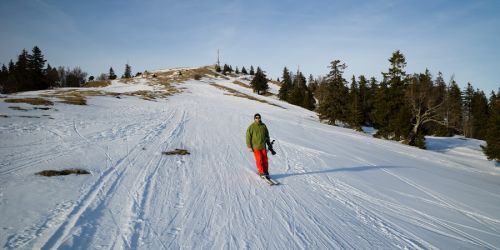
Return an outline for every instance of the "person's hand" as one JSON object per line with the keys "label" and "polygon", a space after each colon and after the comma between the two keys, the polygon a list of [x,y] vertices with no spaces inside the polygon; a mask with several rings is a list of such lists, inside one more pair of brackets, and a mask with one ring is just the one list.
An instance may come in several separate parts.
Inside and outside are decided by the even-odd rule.
{"label": "person's hand", "polygon": [[253,149],[252,148],[248,148],[249,152],[253,152]]}

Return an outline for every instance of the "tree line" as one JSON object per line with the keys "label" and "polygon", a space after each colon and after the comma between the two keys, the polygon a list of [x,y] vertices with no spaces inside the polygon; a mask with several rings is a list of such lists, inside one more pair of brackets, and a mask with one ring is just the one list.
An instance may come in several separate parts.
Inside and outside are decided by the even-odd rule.
{"label": "tree line", "polygon": [[382,73],[383,78],[379,83],[375,77],[367,78],[362,74],[358,77],[354,76],[348,82],[344,77],[344,71],[347,66],[339,60],[332,61],[329,67],[330,71],[326,76],[315,79],[310,75],[308,85],[303,75],[299,70],[294,76],[284,67],[279,94],[279,98],[288,102],[317,112],[320,119],[334,125],[346,126],[359,130],[364,126],[371,126],[377,129],[376,137],[400,141],[410,145],[425,148],[425,135],[448,136],[459,134],[471,138],[486,140],[487,146],[483,148],[489,159],[500,160],[500,99],[500,88],[496,93],[492,90],[489,100],[483,91],[475,89],[469,82],[463,92],[452,77],[447,83],[440,71],[435,78],[428,69],[422,73],[409,74],[405,71],[406,59],[400,51],[395,51],[389,60],[390,66],[387,72]]}
{"label": "tree line", "polygon": [[[11,93],[24,91],[41,90],[52,88],[69,87],[82,87],[87,81],[87,73],[83,71],[80,67],[71,68],[62,66],[54,67],[47,63],[42,52],[39,47],[34,46],[30,54],[26,49],[23,49],[17,58],[17,61],[10,60],[7,67],[4,63],[0,71],[0,93]],[[112,80],[117,78],[112,67],[110,67],[109,74],[101,74],[96,80]],[[128,78],[132,77],[132,72],[130,64],[126,64],[124,73],[121,78]],[[95,80],[94,76],[89,76],[88,81]]]}

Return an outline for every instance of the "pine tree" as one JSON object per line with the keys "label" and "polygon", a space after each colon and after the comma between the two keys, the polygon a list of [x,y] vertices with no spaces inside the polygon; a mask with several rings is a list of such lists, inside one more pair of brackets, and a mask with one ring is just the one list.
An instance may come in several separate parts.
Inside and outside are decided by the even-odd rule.
{"label": "pine tree", "polygon": [[302,73],[298,70],[297,73],[293,79],[292,87],[291,88],[288,92],[288,96],[287,98],[289,103],[300,106],[304,105],[303,104],[303,100],[304,100],[306,80]]}
{"label": "pine tree", "polygon": [[472,123],[473,125],[472,106],[472,101],[474,94],[474,89],[470,83],[467,83],[467,87],[463,93],[463,128],[464,136],[472,138],[474,136],[473,133],[473,128]]}
{"label": "pine tree", "polygon": [[372,116],[372,114],[374,109],[375,101],[376,94],[378,90],[378,82],[375,77],[371,77],[369,83],[369,87],[367,87],[366,96],[366,106],[364,106],[364,111],[365,123],[371,126],[374,126],[374,122]]}
{"label": "pine tree", "polygon": [[28,61],[29,55],[28,53],[24,48],[19,56],[14,68],[14,73],[13,75],[15,79],[15,86],[11,86],[12,88],[12,92],[25,91],[33,89],[33,85],[32,83],[31,76],[29,68],[29,63]]}
{"label": "pine tree", "polygon": [[473,119],[472,122],[473,138],[484,140],[486,136],[488,121],[488,101],[483,91],[477,89],[474,93],[472,100],[471,106],[472,110],[471,111]]}
{"label": "pine tree", "polygon": [[483,149],[484,152],[488,158],[488,159],[493,160],[500,162],[500,139],[499,141],[500,135],[500,88],[495,96],[494,92],[490,97],[489,106],[489,111],[490,115],[489,116],[487,129],[485,138],[487,145]]}
{"label": "pine tree", "polygon": [[288,93],[291,88],[292,84],[290,73],[286,67],[284,67],[283,72],[282,79],[281,84],[282,82],[278,95],[279,99],[284,101],[288,101]]}
{"label": "pine tree", "polygon": [[58,85],[59,80],[59,76],[56,68],[52,68],[49,63],[47,66],[46,72],[46,76],[48,83],[49,86],[52,87],[57,87]]}
{"label": "pine tree", "polygon": [[255,92],[258,94],[265,93],[268,89],[269,87],[267,83],[268,81],[265,74],[260,68],[261,67],[257,67],[257,71],[255,74],[255,75],[250,84]]}
{"label": "pine tree", "polygon": [[32,82],[30,85],[32,90],[33,89],[38,90],[42,89],[46,89],[50,86],[49,85],[44,73],[44,69],[46,60],[45,60],[41,50],[36,46],[32,49],[32,54],[28,56],[28,69],[30,73],[30,79]]}
{"label": "pine tree", "polygon": [[461,91],[458,85],[453,78],[450,81],[447,92],[446,105],[447,110],[445,119],[448,123],[448,127],[452,130],[451,135],[463,132],[463,115],[462,106],[463,108]]}
{"label": "pine tree", "polygon": [[404,69],[406,65],[406,61],[404,55],[398,50],[394,52],[389,60],[391,67],[387,73],[383,73],[384,80],[388,85],[388,101],[390,114],[388,117],[387,130],[389,133],[389,138],[396,140],[401,140],[401,137],[408,135],[411,130],[411,116],[409,110],[405,102],[405,95],[406,73]]}
{"label": "pine tree", "polygon": [[242,74],[247,75],[248,73],[244,66],[243,65],[241,72]]}
{"label": "pine tree", "polygon": [[0,93],[3,93],[5,88],[6,83],[8,78],[9,73],[7,67],[3,63],[0,73]]}
{"label": "pine tree", "polygon": [[439,136],[449,136],[449,125],[447,121],[446,116],[448,102],[447,87],[441,72],[437,72],[439,73],[434,81],[434,86],[431,93],[428,95],[432,95],[436,104],[440,104],[436,111],[436,119],[441,122],[435,122],[427,124],[425,128],[428,128],[428,134],[431,134]]}
{"label": "pine tree", "polygon": [[253,66],[251,65],[249,74],[252,75],[256,74],[255,73]]}
{"label": "pine tree", "polygon": [[369,113],[370,111],[368,107],[369,95],[369,88],[367,85],[368,83],[364,75],[360,75],[358,78],[359,94],[360,103],[361,107],[361,124],[369,124]]}
{"label": "pine tree", "polygon": [[222,74],[227,75],[228,72],[230,72],[230,67],[226,64],[224,64],[222,72]]}
{"label": "pine tree", "polygon": [[346,82],[343,77],[343,73],[346,67],[340,60],[333,60],[330,65],[330,69],[331,69],[324,82],[319,85],[318,92],[318,105],[317,110],[320,120],[327,120],[330,124],[335,125],[337,121],[345,122],[346,120],[347,109],[346,107],[348,94],[348,90],[346,86]]}
{"label": "pine tree", "polygon": [[124,74],[122,78],[130,78],[132,77],[132,73],[130,72],[132,72],[131,67],[128,63],[127,65],[126,63],[125,68]]}
{"label": "pine tree", "polygon": [[388,87],[386,82],[382,81],[379,85],[371,89],[374,91],[374,95],[373,102],[374,100],[373,108],[370,115],[374,127],[378,130],[375,136],[388,137],[390,131],[388,125],[388,121],[391,114],[389,103],[390,99]]}
{"label": "pine tree", "polygon": [[117,78],[117,76],[116,76],[112,67],[111,66],[109,70],[109,74],[108,77],[109,75],[109,80],[113,80]]}
{"label": "pine tree", "polygon": [[240,74],[238,67],[237,65],[235,69],[235,74]]}
{"label": "pine tree", "polygon": [[310,91],[314,94],[316,91],[318,87],[318,81],[314,79],[313,75],[311,73],[308,80],[308,87]]}
{"label": "pine tree", "polygon": [[363,122],[363,118],[362,103],[361,99],[360,92],[355,76],[353,75],[349,92],[349,116],[348,121],[351,127],[359,131],[361,130],[361,126]]}

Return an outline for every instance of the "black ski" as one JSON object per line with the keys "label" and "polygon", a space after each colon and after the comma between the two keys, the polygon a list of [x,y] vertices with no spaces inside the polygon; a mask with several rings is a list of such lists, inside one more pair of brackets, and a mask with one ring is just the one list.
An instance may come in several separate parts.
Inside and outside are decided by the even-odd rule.
{"label": "black ski", "polygon": [[279,185],[280,183],[274,180],[268,176],[260,176],[261,180],[262,179],[271,186],[275,185]]}

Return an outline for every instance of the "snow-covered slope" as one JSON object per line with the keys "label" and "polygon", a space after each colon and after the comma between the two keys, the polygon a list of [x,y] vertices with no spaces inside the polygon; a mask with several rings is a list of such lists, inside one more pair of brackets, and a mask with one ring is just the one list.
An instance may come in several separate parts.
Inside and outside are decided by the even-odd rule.
{"label": "snow-covered slope", "polygon": [[[190,80],[178,85],[184,92],[151,102],[135,96],[89,96],[86,107],[57,103],[49,110],[32,109],[31,105],[0,102],[0,122],[0,246],[7,249],[102,248],[125,249],[298,249],[500,249],[500,172],[493,163],[479,159],[468,161],[437,152],[427,151],[371,137],[365,134],[320,123],[314,113],[279,101],[274,97],[255,96],[249,88],[232,83],[236,78],[223,79],[206,77],[198,81]],[[269,186],[256,177],[253,155],[247,151],[244,138],[246,130],[256,112],[261,114],[275,142],[276,156],[270,156],[270,170],[272,177],[281,182],[280,186]],[[33,175],[41,169],[83,168],[91,171],[92,175],[45,177]],[[191,155],[165,155],[161,153],[178,148],[187,149]],[[137,89],[114,82],[107,90],[130,88]],[[19,106],[30,110],[12,110],[8,106]],[[260,102],[244,97],[242,93],[266,102]],[[22,95],[37,95],[44,92],[30,92]]]}

